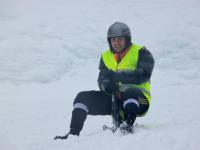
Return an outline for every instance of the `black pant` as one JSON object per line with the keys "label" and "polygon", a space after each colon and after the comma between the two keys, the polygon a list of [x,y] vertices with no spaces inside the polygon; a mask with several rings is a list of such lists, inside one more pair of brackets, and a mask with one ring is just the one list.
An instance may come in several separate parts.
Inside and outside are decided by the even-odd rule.
{"label": "black pant", "polygon": [[[84,91],[79,93],[78,93],[74,101],[74,109],[72,113],[72,118],[70,127],[73,133],[79,135],[79,134],[82,129],[85,120],[87,115],[111,115],[112,101],[112,96],[102,91]],[[121,106],[123,106],[123,102],[130,98],[133,99],[137,100],[139,104],[138,108],[135,107],[135,105],[130,106],[130,110],[128,106],[126,111],[125,109],[125,112],[129,113],[130,111],[133,115],[138,116],[143,115],[148,110],[149,106],[148,102],[146,98],[140,90],[136,89],[128,89],[121,95],[121,99],[119,99]]]}

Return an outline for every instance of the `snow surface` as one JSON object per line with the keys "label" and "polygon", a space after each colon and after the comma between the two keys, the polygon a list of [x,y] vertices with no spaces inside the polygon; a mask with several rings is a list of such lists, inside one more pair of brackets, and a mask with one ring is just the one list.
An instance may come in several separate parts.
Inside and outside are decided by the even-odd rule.
{"label": "snow surface", "polygon": [[[0,0],[0,130],[0,150],[52,150],[57,149],[62,150],[67,149],[108,150],[112,149],[119,150],[128,150],[132,149],[143,150],[189,150],[200,149],[200,119],[199,115],[200,67],[199,62],[200,50],[200,0],[194,0],[187,1],[181,0],[99,0],[71,1],[67,0]],[[111,125],[111,116],[88,116],[83,130],[80,137],[71,137],[66,141],[54,141],[53,136],[58,135],[64,135],[69,129],[73,99],[79,91],[97,89],[98,64],[101,52],[108,48],[106,37],[107,28],[115,21],[121,21],[127,23],[132,30],[133,42],[144,45],[151,51],[155,58],[156,63],[152,78],[152,103],[149,113],[145,117],[137,119],[138,126],[134,135],[123,136],[102,131],[102,124]]]}

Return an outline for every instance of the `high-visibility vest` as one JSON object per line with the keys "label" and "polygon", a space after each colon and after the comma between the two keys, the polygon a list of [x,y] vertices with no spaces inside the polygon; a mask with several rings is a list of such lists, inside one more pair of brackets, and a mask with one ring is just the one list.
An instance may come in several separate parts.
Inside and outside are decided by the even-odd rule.
{"label": "high-visibility vest", "polygon": [[[106,51],[102,53],[102,58],[104,63],[107,68],[113,71],[123,71],[128,70],[133,71],[136,69],[138,61],[139,52],[143,46],[139,46],[134,44],[135,45],[132,45],[126,54],[121,60],[118,64],[114,57],[114,53],[109,50]],[[119,82],[119,91],[124,92],[126,89],[131,88],[136,88],[142,91],[145,96],[148,99],[149,105],[151,100],[150,87],[150,81],[140,84],[123,84]]]}

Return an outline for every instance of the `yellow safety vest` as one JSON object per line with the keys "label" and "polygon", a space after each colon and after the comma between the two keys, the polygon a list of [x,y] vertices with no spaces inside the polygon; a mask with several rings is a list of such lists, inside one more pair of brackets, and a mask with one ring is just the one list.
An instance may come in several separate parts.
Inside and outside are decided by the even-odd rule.
{"label": "yellow safety vest", "polygon": [[[119,63],[118,64],[114,57],[114,53],[109,50],[106,51],[102,53],[102,58],[104,63],[107,68],[112,70],[114,71],[118,71],[129,70],[133,71],[136,69],[138,61],[139,52],[142,47],[143,49],[143,46],[139,46],[134,44],[134,45],[131,46],[129,50]],[[138,84],[125,84],[119,83],[119,90],[122,92],[129,88],[137,88],[142,91],[145,96],[148,99],[149,105],[151,100],[150,87],[150,82],[144,82],[146,83]]]}

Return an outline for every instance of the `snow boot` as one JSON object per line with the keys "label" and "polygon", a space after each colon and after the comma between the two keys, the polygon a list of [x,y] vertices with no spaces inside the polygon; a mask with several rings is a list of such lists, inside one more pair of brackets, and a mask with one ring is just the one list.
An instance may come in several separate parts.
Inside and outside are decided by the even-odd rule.
{"label": "snow boot", "polygon": [[124,134],[134,133],[133,132],[133,125],[128,125],[127,122],[123,121],[125,122],[121,123],[119,128],[121,133]]}

